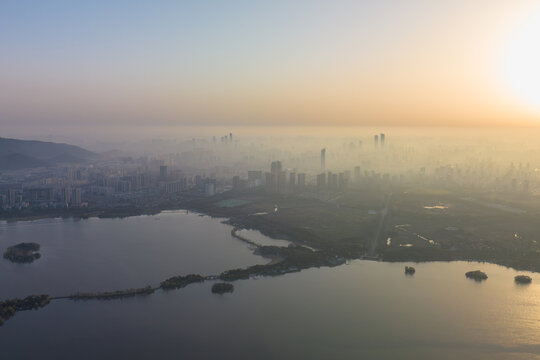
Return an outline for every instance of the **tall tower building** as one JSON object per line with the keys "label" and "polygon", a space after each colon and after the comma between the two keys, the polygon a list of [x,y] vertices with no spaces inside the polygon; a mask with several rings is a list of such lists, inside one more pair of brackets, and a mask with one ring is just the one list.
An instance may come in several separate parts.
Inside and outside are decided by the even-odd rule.
{"label": "tall tower building", "polygon": [[381,147],[384,147],[385,143],[385,135],[386,134],[382,133],[380,135],[380,141]]}
{"label": "tall tower building", "polygon": [[271,173],[277,176],[282,170],[282,165],[281,161],[273,161],[271,164]]}
{"label": "tall tower building", "polygon": [[296,188],[296,173],[292,172],[290,173],[289,174],[289,190],[292,192],[294,192]]}
{"label": "tall tower building", "polygon": [[167,181],[168,167],[165,165],[161,165],[160,168],[160,180],[163,181]]}
{"label": "tall tower building", "polygon": [[318,175],[317,176],[316,178],[317,188],[320,190],[324,189],[326,186],[326,173],[322,173]]}
{"label": "tall tower building", "polygon": [[306,184],[306,174],[304,173],[299,173],[297,177],[297,185],[300,190],[304,189]]}
{"label": "tall tower building", "polygon": [[78,206],[81,205],[82,200],[81,197],[81,188],[76,188],[72,190],[72,192],[71,203]]}
{"label": "tall tower building", "polygon": [[354,171],[354,178],[357,182],[360,178],[360,173],[361,175],[360,170],[361,172],[360,166],[355,166]]}
{"label": "tall tower building", "polygon": [[324,147],[321,151],[321,170],[324,171],[326,170],[326,150]]}
{"label": "tall tower building", "polygon": [[378,146],[379,141],[379,137],[378,135],[374,135],[374,145],[376,149]]}

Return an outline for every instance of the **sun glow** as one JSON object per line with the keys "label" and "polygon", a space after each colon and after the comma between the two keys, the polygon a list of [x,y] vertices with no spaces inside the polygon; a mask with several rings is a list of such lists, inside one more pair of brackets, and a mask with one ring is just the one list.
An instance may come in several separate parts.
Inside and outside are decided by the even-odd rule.
{"label": "sun glow", "polygon": [[504,48],[502,67],[502,73],[505,85],[519,100],[540,111],[540,8],[526,16],[508,37],[507,44]]}

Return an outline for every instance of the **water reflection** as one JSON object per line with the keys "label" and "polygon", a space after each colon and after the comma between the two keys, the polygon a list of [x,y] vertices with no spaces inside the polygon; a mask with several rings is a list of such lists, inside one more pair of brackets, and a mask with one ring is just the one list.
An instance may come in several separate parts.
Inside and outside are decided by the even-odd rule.
{"label": "water reflection", "polygon": [[[47,358],[119,358],[210,359],[214,358],[311,359],[346,358],[395,359],[537,359],[540,353],[540,280],[535,273],[521,272],[534,278],[532,284],[518,287],[513,279],[519,272],[492,264],[459,262],[438,262],[411,264],[417,269],[413,276],[404,277],[404,264],[356,260],[340,267],[313,269],[277,277],[235,282],[235,293],[222,296],[211,295],[209,283],[194,285],[179,291],[159,292],[149,297],[106,302],[95,301],[81,302],[58,301],[39,311],[19,313],[0,329],[0,345],[9,358],[32,358],[37,353]],[[86,283],[93,277],[84,272],[101,268],[119,270],[119,275],[106,273],[120,283],[130,279],[142,286],[145,271],[156,268],[146,280],[161,279],[162,275],[191,272],[212,273],[222,268],[249,265],[258,259],[242,243],[230,237],[230,228],[216,219],[195,216],[186,218],[177,214],[160,214],[160,222],[145,217],[117,220],[100,220],[82,221],[74,228],[73,222],[65,220],[33,229],[23,222],[1,233],[0,246],[18,242],[30,235],[40,234],[48,259],[40,264],[41,272],[1,262],[2,291],[16,292],[17,288],[6,273],[35,286],[41,281],[50,282],[51,273],[71,285],[71,276]],[[467,280],[464,273],[478,268],[488,274],[489,279],[481,283]],[[74,254],[90,255],[93,261],[83,260],[78,270],[79,261],[66,261]],[[110,256],[106,255],[111,248],[116,249]],[[84,251],[73,250],[82,246]]]}

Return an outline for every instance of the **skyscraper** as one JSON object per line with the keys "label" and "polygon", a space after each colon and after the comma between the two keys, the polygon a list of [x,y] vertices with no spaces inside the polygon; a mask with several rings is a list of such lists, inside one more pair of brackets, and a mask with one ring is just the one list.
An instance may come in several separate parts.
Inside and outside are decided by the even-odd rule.
{"label": "skyscraper", "polygon": [[374,145],[376,149],[378,147],[379,137],[378,135],[374,135]]}
{"label": "skyscraper", "polygon": [[63,200],[65,205],[69,205],[71,202],[71,192],[72,192],[71,188],[67,187],[66,186],[63,190]]}
{"label": "skyscraper", "polygon": [[305,188],[306,182],[306,174],[304,173],[299,173],[297,177],[297,186],[299,190],[303,190]]}
{"label": "skyscraper", "polygon": [[270,192],[275,193],[280,192],[284,187],[286,180],[285,173],[282,169],[282,163],[279,161],[273,161],[271,164],[271,172],[267,176],[266,180],[267,188]]}
{"label": "skyscraper", "polygon": [[14,189],[9,189],[8,194],[8,202],[11,207],[15,206],[16,202],[16,190]]}
{"label": "skyscraper", "polygon": [[271,173],[275,175],[276,177],[282,170],[282,165],[281,161],[273,161],[271,164]]}
{"label": "skyscraper", "polygon": [[321,151],[321,170],[324,171],[325,171],[326,167],[326,150],[324,147]]}
{"label": "skyscraper", "polygon": [[317,188],[320,190],[324,189],[326,186],[326,174],[324,173],[320,173],[322,174],[317,175],[316,181],[317,185]]}
{"label": "skyscraper", "polygon": [[248,171],[248,186],[252,187],[255,186],[260,186],[262,183],[263,178],[263,174],[262,171]]}
{"label": "skyscraper", "polygon": [[382,133],[380,135],[380,141],[381,147],[384,147],[385,143],[385,135],[386,134]]}
{"label": "skyscraper", "polygon": [[81,195],[81,188],[74,188],[72,192],[71,202],[73,205],[80,206],[82,202]]}
{"label": "skyscraper", "polygon": [[361,172],[360,166],[355,166],[354,171],[354,178],[357,182],[360,178]]}
{"label": "skyscraper", "polygon": [[163,181],[167,181],[168,167],[165,165],[161,165],[160,168],[160,180]]}
{"label": "skyscraper", "polygon": [[296,173],[292,172],[290,173],[289,174],[289,190],[292,192],[294,192],[296,187]]}
{"label": "skyscraper", "polygon": [[240,177],[238,176],[233,176],[233,190],[237,190],[236,191],[240,190]]}

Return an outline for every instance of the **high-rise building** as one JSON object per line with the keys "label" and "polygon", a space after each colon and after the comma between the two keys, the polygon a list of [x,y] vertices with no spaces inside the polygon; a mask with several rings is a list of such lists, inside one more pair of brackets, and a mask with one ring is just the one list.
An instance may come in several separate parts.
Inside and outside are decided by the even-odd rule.
{"label": "high-rise building", "polygon": [[160,168],[160,180],[163,181],[167,181],[168,169],[169,168],[165,165],[161,165]]}
{"label": "high-rise building", "polygon": [[204,187],[204,191],[206,196],[213,196],[215,193],[215,189],[216,183],[215,179],[207,179],[205,182]]}
{"label": "high-rise building", "polygon": [[379,141],[379,137],[378,135],[374,135],[374,145],[376,149],[378,146]]}
{"label": "high-rise building", "polygon": [[324,173],[320,173],[322,174],[317,175],[316,181],[317,185],[317,188],[320,190],[324,189],[326,186],[326,174]]}
{"label": "high-rise building", "polygon": [[338,176],[338,188],[342,190],[346,188],[347,186],[347,180],[346,176],[344,172],[340,172]]}
{"label": "high-rise building", "polygon": [[385,143],[385,135],[386,134],[382,133],[380,135],[380,141],[381,147],[384,147]]}
{"label": "high-rise building", "polygon": [[271,164],[271,173],[275,175],[276,175],[276,178],[282,170],[282,165],[281,161],[273,161]]}
{"label": "high-rise building", "polygon": [[72,204],[77,206],[81,205],[82,201],[81,196],[81,188],[76,188],[74,189],[73,189],[71,201]]}
{"label": "high-rise building", "polygon": [[304,173],[299,173],[297,177],[297,187],[300,191],[304,189],[306,184],[306,174]]}
{"label": "high-rise building", "polygon": [[329,173],[328,178],[328,187],[335,190],[338,189],[338,174]]}
{"label": "high-rise building", "polygon": [[262,171],[248,171],[248,186],[252,187],[256,187],[262,185],[263,176],[262,175]]}
{"label": "high-rise building", "polygon": [[16,190],[14,189],[9,189],[8,192],[8,202],[11,207],[15,206],[16,202]]}
{"label": "high-rise building", "polygon": [[71,188],[67,187],[66,186],[63,190],[62,198],[65,205],[69,205],[71,202]]}
{"label": "high-rise building", "polygon": [[233,137],[232,133],[229,133],[229,142],[233,143],[232,142],[232,135]]}
{"label": "high-rise building", "polygon": [[287,192],[287,188],[286,173],[285,171],[280,171],[278,175],[277,182],[277,190],[280,194],[281,193]]}
{"label": "high-rise building", "polygon": [[324,171],[326,170],[326,150],[324,147],[321,151],[321,160],[320,158],[321,164],[321,170]]}
{"label": "high-rise building", "polygon": [[238,176],[234,176],[233,179],[233,190],[237,191],[240,190],[240,177]]}
{"label": "high-rise building", "polygon": [[289,175],[289,190],[292,192],[294,192],[296,187],[296,173],[292,172]]}
{"label": "high-rise building", "polygon": [[361,172],[360,166],[356,166],[354,169],[354,178],[357,182],[360,178]]}
{"label": "high-rise building", "polygon": [[266,172],[265,175],[265,184],[266,192],[271,193],[277,192],[276,191],[277,178],[273,173],[269,172]]}

